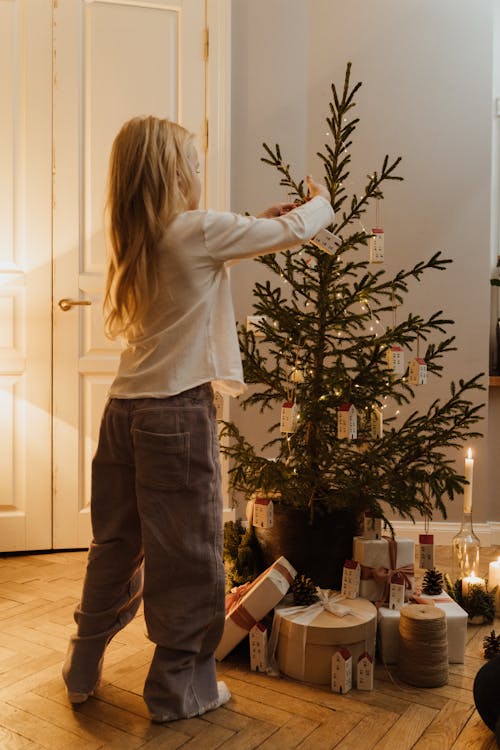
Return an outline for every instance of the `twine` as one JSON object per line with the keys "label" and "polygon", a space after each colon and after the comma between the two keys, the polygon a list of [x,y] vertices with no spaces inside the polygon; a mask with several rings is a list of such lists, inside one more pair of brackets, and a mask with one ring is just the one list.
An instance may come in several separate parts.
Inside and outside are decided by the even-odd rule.
{"label": "twine", "polygon": [[438,687],[448,683],[448,663],[447,630],[445,613],[440,609],[432,605],[412,605],[404,606],[400,611],[399,632],[399,649],[398,670],[399,676],[404,682],[417,687]]}

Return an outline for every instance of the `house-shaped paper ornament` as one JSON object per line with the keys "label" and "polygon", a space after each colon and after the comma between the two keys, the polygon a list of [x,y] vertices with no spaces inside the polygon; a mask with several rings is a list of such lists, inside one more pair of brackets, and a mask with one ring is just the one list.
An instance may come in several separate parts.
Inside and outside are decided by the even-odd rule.
{"label": "house-shaped paper ornament", "polygon": [[403,575],[396,571],[391,577],[389,599],[389,609],[394,610],[398,610],[405,605],[405,581]]}
{"label": "house-shaped paper ornament", "polygon": [[413,385],[422,385],[427,383],[427,366],[425,360],[419,357],[413,359],[410,363],[409,367],[409,371],[408,382]]}
{"label": "house-shaped paper ornament", "polygon": [[343,568],[342,587],[341,592],[344,597],[348,599],[356,599],[359,595],[360,582],[361,566],[359,562],[352,560],[346,560]]}
{"label": "house-shaped paper ornament", "polygon": [[374,227],[372,230],[372,235],[369,240],[370,262],[373,263],[384,263],[384,230],[380,227]]}
{"label": "house-shaped paper ornament", "polygon": [[387,367],[395,374],[403,374],[405,370],[404,359],[404,353],[403,348],[397,345],[394,345],[388,348],[386,356],[387,362]]}
{"label": "house-shaped paper ornament", "polygon": [[357,438],[357,411],[354,405],[349,403],[344,403],[337,409],[337,436],[339,439],[346,438],[352,440]]}
{"label": "house-shaped paper ornament", "polygon": [[262,496],[257,494],[254,499],[253,510],[253,517],[252,522],[254,526],[262,528],[272,528],[274,515],[273,504],[271,497],[267,496]]}
{"label": "house-shaped paper ornament", "polygon": [[251,629],[249,633],[250,657],[250,664],[251,670],[265,672],[269,667],[269,663],[267,646],[268,646],[267,630],[262,622],[257,622]]}
{"label": "house-shaped paper ornament", "polygon": [[374,668],[373,657],[366,651],[360,655],[357,664],[357,675],[356,686],[358,690],[362,690],[369,691],[373,690],[374,674]]}
{"label": "house-shaped paper ornament", "polygon": [[382,538],[382,518],[374,513],[365,513],[363,521],[363,533],[362,535],[364,539],[374,540]]}
{"label": "house-shaped paper ornament", "polygon": [[287,434],[296,432],[298,420],[298,405],[292,401],[287,401],[282,404],[281,412],[280,429],[281,433]]}
{"label": "house-shaped paper ornament", "polygon": [[334,653],[332,657],[332,667],[331,688],[333,692],[344,694],[351,690],[352,686],[352,657],[350,651],[344,647]]}
{"label": "house-shaped paper ornament", "polygon": [[433,534],[419,534],[419,567],[423,569],[432,570],[434,567],[434,538]]}
{"label": "house-shaped paper ornament", "polygon": [[373,406],[371,410],[370,417],[370,430],[371,438],[374,439],[383,438],[383,414],[382,409],[377,406]]}

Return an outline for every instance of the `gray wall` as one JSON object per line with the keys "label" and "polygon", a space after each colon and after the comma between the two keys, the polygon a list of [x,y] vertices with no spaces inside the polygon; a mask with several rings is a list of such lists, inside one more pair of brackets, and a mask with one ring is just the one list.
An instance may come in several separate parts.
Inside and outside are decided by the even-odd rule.
{"label": "gray wall", "polygon": [[[273,169],[260,163],[262,141],[279,144],[298,176],[310,171],[319,176],[322,172],[315,154],[327,139],[325,123],[332,80],[342,85],[346,61],[353,61],[353,79],[362,81],[356,114],[362,119],[353,143],[350,191],[360,192],[368,172],[378,168],[384,155],[402,156],[403,183],[389,183],[381,212],[386,238],[386,266],[389,273],[428,257],[438,248],[455,261],[445,273],[433,272],[412,287],[406,310],[425,315],[441,308],[455,323],[458,352],[447,356],[443,381],[434,379],[418,392],[417,407],[424,407],[437,396],[446,396],[449,382],[488,370],[488,345],[490,318],[489,280],[492,252],[491,202],[493,143],[493,0],[472,3],[454,0],[379,0],[375,3],[353,0],[348,4],[333,0],[233,0],[232,209],[253,212],[276,200],[285,199]],[[498,487],[494,448],[488,439],[487,419],[481,426],[486,438],[475,443],[474,517],[477,521],[500,520],[496,490],[488,493],[488,461],[492,489]],[[251,283],[264,273],[255,263],[246,262],[232,269],[236,317],[242,321],[251,311]],[[235,401],[232,405],[232,416],[252,440],[262,441],[268,421],[255,412],[243,414]],[[452,504],[448,513],[451,520],[460,517],[460,503]],[[376,217],[367,213],[366,228],[373,226]],[[499,421],[494,405],[489,410],[493,422]],[[463,459],[458,455],[459,467],[463,472]]]}

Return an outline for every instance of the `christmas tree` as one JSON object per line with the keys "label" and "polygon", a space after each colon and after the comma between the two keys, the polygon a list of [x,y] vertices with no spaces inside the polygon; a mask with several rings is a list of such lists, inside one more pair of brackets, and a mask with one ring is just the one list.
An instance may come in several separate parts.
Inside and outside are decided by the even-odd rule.
{"label": "christmas tree", "polygon": [[[448,398],[434,400],[423,414],[409,408],[417,387],[428,378],[443,376],[442,357],[455,349],[453,336],[446,333],[453,323],[440,310],[426,317],[411,313],[398,321],[398,311],[413,282],[430,272],[445,270],[450,261],[436,251],[429,259],[388,277],[383,267],[383,236],[381,228],[366,232],[360,219],[370,206],[373,211],[383,198],[384,183],[403,179],[396,173],[401,160],[384,157],[380,170],[369,174],[363,194],[348,196],[347,187],[353,135],[359,120],[351,114],[361,82],[351,86],[349,63],[342,91],[333,86],[327,125],[332,137],[319,154],[336,219],[330,235],[297,249],[256,259],[269,270],[269,280],[255,284],[252,326],[239,325],[239,338],[246,382],[252,387],[240,404],[245,409],[271,410],[277,417],[265,446],[252,446],[233,423],[225,424],[224,433],[230,438],[224,452],[231,458],[230,486],[248,497],[257,490],[279,492],[279,507],[301,509],[311,522],[345,508],[354,513],[373,512],[386,519],[392,512],[413,520],[416,515],[431,518],[437,509],[446,518],[446,500],[463,491],[465,478],[457,472],[450,450],[479,435],[474,428],[482,405],[471,400],[472,393],[483,388],[480,375],[451,384]],[[307,199],[304,182],[295,180],[278,144],[273,148],[265,144],[263,161],[275,168],[292,199],[299,203]]]}

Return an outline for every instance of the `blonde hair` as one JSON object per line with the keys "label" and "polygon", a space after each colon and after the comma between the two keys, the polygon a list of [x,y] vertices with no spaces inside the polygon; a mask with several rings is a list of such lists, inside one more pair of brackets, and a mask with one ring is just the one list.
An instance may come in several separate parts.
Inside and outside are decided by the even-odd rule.
{"label": "blonde hair", "polygon": [[108,263],[104,303],[106,333],[111,339],[123,334],[129,338],[140,335],[144,318],[158,291],[157,275],[158,267],[157,249],[159,241],[168,223],[178,214],[191,206],[193,193],[193,170],[189,158],[193,150],[193,134],[174,122],[150,116],[142,118],[133,118],[124,124],[114,140],[110,158],[107,199],[106,203],[110,251]]}

